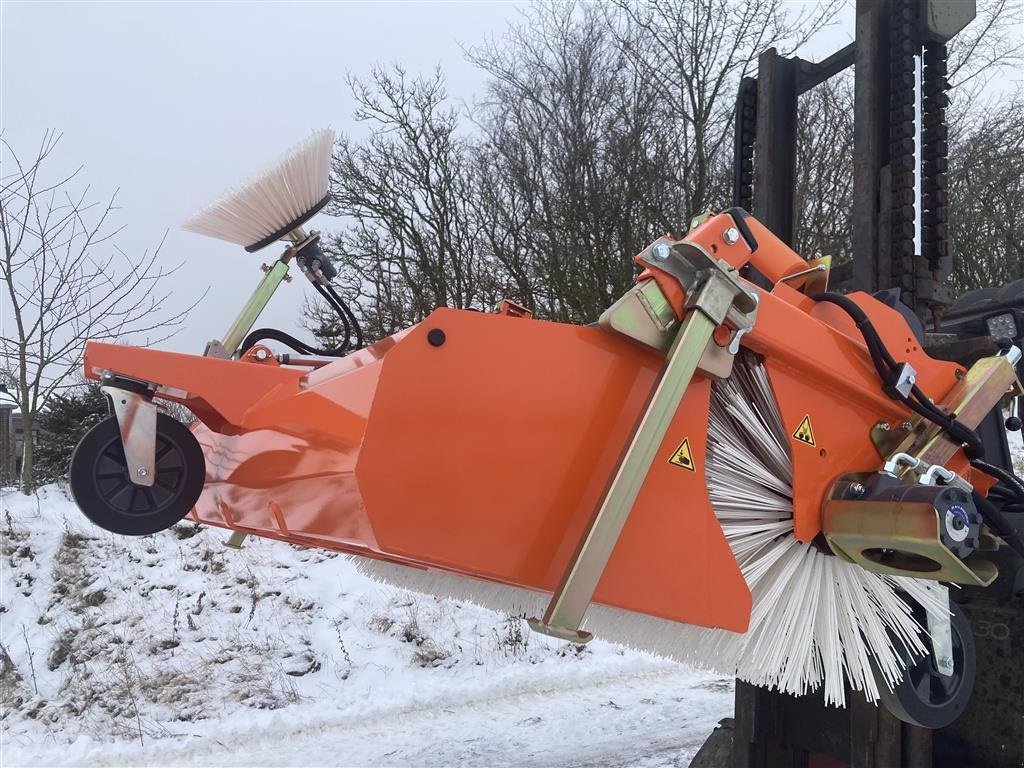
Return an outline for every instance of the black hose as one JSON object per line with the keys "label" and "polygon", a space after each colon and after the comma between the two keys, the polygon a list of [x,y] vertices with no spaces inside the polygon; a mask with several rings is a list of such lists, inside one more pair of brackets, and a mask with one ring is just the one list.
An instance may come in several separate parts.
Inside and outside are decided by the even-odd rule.
{"label": "black hose", "polygon": [[336,349],[343,352],[349,348],[351,344],[351,329],[345,310],[344,304],[327,292],[322,284],[318,282],[313,282],[314,287],[322,297],[334,311],[340,320],[343,329],[342,340]]}
{"label": "black hose", "polygon": [[[268,339],[277,341],[301,354],[335,357],[340,357],[352,349],[361,349],[364,345],[364,338],[357,320],[345,301],[341,298],[330,283],[322,279],[310,278],[315,289],[334,311],[342,324],[342,336],[339,345],[330,349],[318,349],[280,330],[267,328],[256,329],[246,336],[239,351],[242,355],[259,342]],[[351,342],[354,330],[356,338],[354,348]]]}
{"label": "black hose", "polygon": [[915,385],[911,389],[912,397],[903,395],[896,390],[900,366],[890,353],[864,310],[846,296],[833,293],[822,293],[811,296],[815,301],[832,303],[845,311],[853,320],[864,340],[877,373],[883,384],[883,390],[890,398],[901,402],[920,416],[941,428],[962,445],[969,459],[977,459],[984,455],[984,445],[977,432],[956,421],[955,417],[942,411]]}
{"label": "black hose", "polygon": [[260,341],[267,339],[271,339],[282,343],[297,352],[304,354],[314,354],[313,349],[298,339],[280,330],[268,328],[262,328],[253,331],[246,336],[240,348],[240,354],[243,354]]}
{"label": "black hose", "polygon": [[341,356],[344,352],[344,348],[326,349],[320,349],[313,347],[290,335],[277,329],[263,328],[252,331],[244,340],[240,348],[240,354],[245,354],[248,350],[261,341],[268,339],[280,342],[299,354],[333,357]]}
{"label": "black hose", "polygon": [[1012,524],[1005,516],[1002,510],[997,507],[990,501],[975,491],[972,494],[975,505],[987,525],[999,535],[1007,545],[1024,558],[1024,538],[1021,531]]}
{"label": "black hose", "polygon": [[1001,485],[996,485],[988,492],[988,498],[999,506],[1002,511],[1011,513],[1024,515],[1024,501],[1022,501],[1017,493]]}
{"label": "black hose", "polygon": [[1006,470],[1001,467],[979,460],[974,460],[970,462],[973,467],[980,470],[1002,482],[1009,492],[1017,498],[1019,502],[1024,503],[1024,482],[1012,472]]}
{"label": "black hose", "polygon": [[327,291],[334,300],[336,311],[340,308],[348,318],[347,322],[343,319],[346,329],[346,336],[348,336],[350,324],[356,335],[355,349],[361,349],[365,344],[364,337],[360,326],[356,318],[347,303],[342,300],[330,283],[326,283],[325,287]]}

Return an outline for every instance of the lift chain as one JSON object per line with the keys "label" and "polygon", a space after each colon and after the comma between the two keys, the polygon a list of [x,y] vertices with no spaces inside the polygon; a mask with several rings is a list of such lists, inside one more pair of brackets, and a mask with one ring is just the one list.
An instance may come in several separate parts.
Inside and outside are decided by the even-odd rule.
{"label": "lift chain", "polygon": [[945,110],[949,103],[946,58],[946,44],[930,41],[925,44],[923,58],[922,93],[922,255],[927,259],[929,268],[934,272],[944,268],[950,256],[947,215],[948,191],[948,131],[945,118]]}
{"label": "lift chain", "polygon": [[905,292],[914,293],[914,270],[916,209],[915,204],[915,139],[916,55],[920,49],[916,41],[917,4],[911,0],[894,0],[891,5],[890,44],[891,77],[890,94],[890,165],[892,184],[890,234],[894,284]]}
{"label": "lift chain", "polygon": [[753,161],[756,136],[757,110],[757,79],[745,76],[741,81],[737,100],[734,130],[736,139],[734,143],[736,155],[734,159],[733,206],[753,211],[753,198],[754,168]]}
{"label": "lift chain", "polygon": [[[937,294],[936,285],[942,282],[950,264],[950,248],[948,234],[948,133],[944,110],[949,105],[946,44],[930,41],[921,42],[918,29],[919,2],[915,0],[892,0],[890,23],[890,165],[891,175],[890,238],[892,258],[892,285],[902,288],[904,302],[911,306],[930,307],[934,314],[945,304]],[[920,192],[921,253],[914,248],[917,213],[915,189],[917,68],[917,56],[922,58],[921,90],[921,141]]]}

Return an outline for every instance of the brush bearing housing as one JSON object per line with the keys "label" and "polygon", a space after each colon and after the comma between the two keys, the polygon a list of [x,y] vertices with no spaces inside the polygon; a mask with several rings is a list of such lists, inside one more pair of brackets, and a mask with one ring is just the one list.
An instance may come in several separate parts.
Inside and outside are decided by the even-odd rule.
{"label": "brush bearing housing", "polygon": [[982,518],[968,492],[956,486],[912,484],[884,471],[845,476],[835,483],[831,499],[824,506],[823,525],[827,542],[837,556],[872,571],[895,575],[977,585],[990,583],[997,573],[993,564],[973,556],[980,544]]}

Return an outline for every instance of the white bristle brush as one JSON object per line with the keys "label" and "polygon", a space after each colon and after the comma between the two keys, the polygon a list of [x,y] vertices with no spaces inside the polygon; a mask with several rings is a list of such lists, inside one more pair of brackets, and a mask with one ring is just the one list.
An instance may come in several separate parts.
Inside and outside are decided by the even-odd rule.
{"label": "white bristle brush", "polygon": [[242,245],[248,251],[255,251],[281,238],[302,224],[329,202],[329,177],[333,143],[333,131],[326,129],[314,133],[307,139],[293,147],[262,172],[243,184],[230,190],[219,199],[194,215],[182,225],[186,230]]}
{"label": "white bristle brush", "polygon": [[[660,654],[796,696],[823,688],[826,703],[845,706],[845,682],[872,702],[880,698],[872,663],[890,688],[903,679],[906,655],[923,656],[927,651],[911,602],[942,612],[934,596],[917,579],[879,575],[827,555],[793,537],[792,469],[787,432],[783,429],[766,372],[756,356],[742,351],[729,378],[714,383],[709,419],[707,478],[710,501],[753,595],[753,608],[748,632],[742,634],[691,626],[599,605],[589,607],[584,627],[597,637]],[[360,571],[374,579],[416,591],[468,601],[518,616],[542,616],[550,597],[546,594],[443,573],[355,558]]]}

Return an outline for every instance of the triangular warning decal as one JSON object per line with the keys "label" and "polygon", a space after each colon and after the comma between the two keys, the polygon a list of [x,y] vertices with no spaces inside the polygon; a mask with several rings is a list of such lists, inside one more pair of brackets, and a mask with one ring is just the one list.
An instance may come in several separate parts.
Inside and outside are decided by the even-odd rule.
{"label": "triangular warning decal", "polygon": [[815,446],[816,444],[809,416],[807,413],[803,418],[796,430],[793,434],[793,438],[811,446]]}
{"label": "triangular warning decal", "polygon": [[681,444],[671,457],[669,463],[681,467],[690,471],[695,471],[694,463],[687,438]]}

